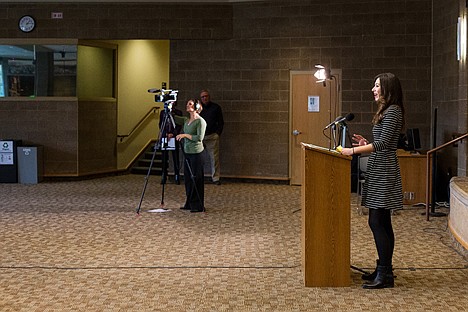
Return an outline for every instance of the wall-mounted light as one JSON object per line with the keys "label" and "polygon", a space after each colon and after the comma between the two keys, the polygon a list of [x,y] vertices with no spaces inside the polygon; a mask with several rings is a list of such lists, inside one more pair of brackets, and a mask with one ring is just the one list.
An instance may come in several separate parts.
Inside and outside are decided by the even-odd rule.
{"label": "wall-mounted light", "polygon": [[458,17],[457,30],[457,60],[462,62],[465,61],[466,57],[467,41],[467,26],[466,15],[464,14],[460,17]]}
{"label": "wall-mounted light", "polygon": [[326,79],[327,80],[331,79],[331,72],[329,68],[328,69],[323,66],[319,64],[315,65],[315,67],[317,70],[314,75],[317,79],[316,83],[323,83],[325,87],[326,83]]}

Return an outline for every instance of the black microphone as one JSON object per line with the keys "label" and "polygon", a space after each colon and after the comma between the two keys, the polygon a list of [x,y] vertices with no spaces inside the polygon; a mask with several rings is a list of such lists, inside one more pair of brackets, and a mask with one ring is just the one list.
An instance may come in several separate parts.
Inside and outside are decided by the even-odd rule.
{"label": "black microphone", "polygon": [[164,89],[159,89],[151,88],[153,89],[148,89],[148,92],[151,93],[155,93],[164,92]]}
{"label": "black microphone", "polygon": [[353,113],[350,113],[343,117],[339,117],[334,121],[326,126],[324,129],[325,130],[329,128],[334,125],[339,125],[337,124],[344,123],[346,121],[350,121],[354,119],[354,117],[355,117]]}

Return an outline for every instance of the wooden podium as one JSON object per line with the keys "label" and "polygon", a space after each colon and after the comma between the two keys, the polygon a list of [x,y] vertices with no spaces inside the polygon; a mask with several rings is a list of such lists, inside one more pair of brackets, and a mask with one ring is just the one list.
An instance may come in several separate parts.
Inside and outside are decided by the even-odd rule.
{"label": "wooden podium", "polygon": [[351,213],[350,203],[351,183],[351,157],[342,155],[335,151],[309,144],[302,143],[303,151],[304,170],[302,180],[302,194],[301,198],[302,222],[301,234],[302,250],[302,265],[305,287],[331,287],[350,286],[350,233],[351,227],[350,223]]}

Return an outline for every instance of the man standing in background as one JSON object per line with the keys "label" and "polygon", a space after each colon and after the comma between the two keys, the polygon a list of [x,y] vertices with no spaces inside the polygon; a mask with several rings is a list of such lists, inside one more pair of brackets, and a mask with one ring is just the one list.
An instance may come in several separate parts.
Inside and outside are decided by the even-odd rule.
{"label": "man standing in background", "polygon": [[203,142],[209,158],[211,167],[212,182],[217,185],[221,185],[220,178],[219,147],[219,138],[223,130],[224,125],[224,121],[221,107],[217,103],[211,102],[209,91],[205,89],[200,92],[200,97],[203,109],[199,115],[206,121],[207,125],[205,135]]}

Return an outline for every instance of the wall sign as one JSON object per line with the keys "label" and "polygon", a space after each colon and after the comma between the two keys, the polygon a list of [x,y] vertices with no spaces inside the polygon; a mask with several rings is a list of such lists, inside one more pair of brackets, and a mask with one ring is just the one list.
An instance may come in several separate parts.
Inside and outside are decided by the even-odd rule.
{"label": "wall sign", "polygon": [[319,103],[320,97],[318,96],[308,96],[308,112],[319,112]]}
{"label": "wall sign", "polygon": [[13,141],[0,141],[0,165],[12,165],[14,164],[13,145]]}

